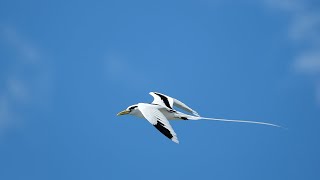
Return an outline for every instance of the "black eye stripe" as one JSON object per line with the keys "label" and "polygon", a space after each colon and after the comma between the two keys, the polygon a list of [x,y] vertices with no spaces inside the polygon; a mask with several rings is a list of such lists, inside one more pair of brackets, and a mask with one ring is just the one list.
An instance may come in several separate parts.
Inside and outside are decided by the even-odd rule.
{"label": "black eye stripe", "polygon": [[133,106],[129,108],[130,111],[136,108],[138,106]]}

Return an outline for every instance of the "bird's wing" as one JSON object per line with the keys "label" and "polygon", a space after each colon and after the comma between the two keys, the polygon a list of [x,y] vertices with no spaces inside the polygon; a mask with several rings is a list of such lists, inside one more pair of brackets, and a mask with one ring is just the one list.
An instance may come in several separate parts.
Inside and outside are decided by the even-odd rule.
{"label": "bird's wing", "polygon": [[187,105],[176,99],[172,99],[174,100],[174,106],[178,106],[177,107],[191,113],[196,116],[200,116],[196,111],[187,106]]}
{"label": "bird's wing", "polygon": [[170,139],[176,143],[179,143],[177,136],[173,129],[164,115],[157,109],[156,105],[144,104],[138,104],[138,107],[141,112],[146,119],[156,128],[163,134]]}
{"label": "bird's wing", "polygon": [[150,92],[149,94],[153,96],[154,100],[153,100],[152,104],[156,104],[166,107],[170,109],[173,109],[173,105],[174,101],[173,98],[170,97],[160,93],[154,92]]}
{"label": "bird's wing", "polygon": [[189,107],[185,104],[178,100],[166,95],[160,93],[154,92],[150,92],[149,94],[153,96],[154,100],[152,103],[152,104],[156,104],[167,107],[170,109],[173,109],[173,106],[175,106],[190,113],[191,113],[196,116],[199,116],[199,114],[194,110]]}

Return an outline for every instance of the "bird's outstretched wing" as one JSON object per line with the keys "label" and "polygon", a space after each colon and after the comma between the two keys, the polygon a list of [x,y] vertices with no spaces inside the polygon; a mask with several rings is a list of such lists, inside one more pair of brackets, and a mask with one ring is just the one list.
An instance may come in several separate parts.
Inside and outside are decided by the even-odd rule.
{"label": "bird's outstretched wing", "polygon": [[176,143],[179,143],[177,136],[173,129],[164,115],[157,109],[156,105],[139,103],[138,106],[138,107],[140,111],[147,120],[156,128],[163,134],[170,139]]}
{"label": "bird's outstretched wing", "polygon": [[152,103],[152,104],[156,104],[167,107],[167,108],[172,109],[173,109],[173,106],[175,106],[190,113],[191,113],[196,116],[199,116],[199,114],[194,110],[189,107],[185,104],[178,100],[166,95],[156,92],[150,92],[149,94],[153,96],[154,100]]}

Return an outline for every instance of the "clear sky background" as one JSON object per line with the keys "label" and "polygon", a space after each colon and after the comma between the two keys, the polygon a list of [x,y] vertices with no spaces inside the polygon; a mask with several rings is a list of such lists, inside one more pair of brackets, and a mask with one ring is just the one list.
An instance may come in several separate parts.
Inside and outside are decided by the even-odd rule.
{"label": "clear sky background", "polygon": [[[83,1],[1,0],[0,5],[0,180],[7,180],[85,180],[89,179],[102,180],[133,179],[149,180],[178,179],[192,180],[197,179],[214,179],[225,180],[238,179],[281,180],[320,179],[320,4],[318,0],[269,0],[235,1],[212,0],[164,1]],[[175,121],[171,123],[179,137],[180,145],[169,140],[144,120],[129,116],[117,117],[117,113],[130,105],[140,102],[152,102],[149,91],[157,91],[179,99],[206,117],[253,120],[274,123],[287,128],[283,129],[260,125],[206,121]]]}

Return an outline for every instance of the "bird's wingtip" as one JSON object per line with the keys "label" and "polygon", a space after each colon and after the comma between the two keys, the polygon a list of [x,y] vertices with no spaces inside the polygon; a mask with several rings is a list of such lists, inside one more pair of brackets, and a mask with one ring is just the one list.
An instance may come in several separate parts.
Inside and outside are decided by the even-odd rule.
{"label": "bird's wingtip", "polygon": [[175,137],[171,139],[172,141],[178,144],[179,144],[179,140]]}

